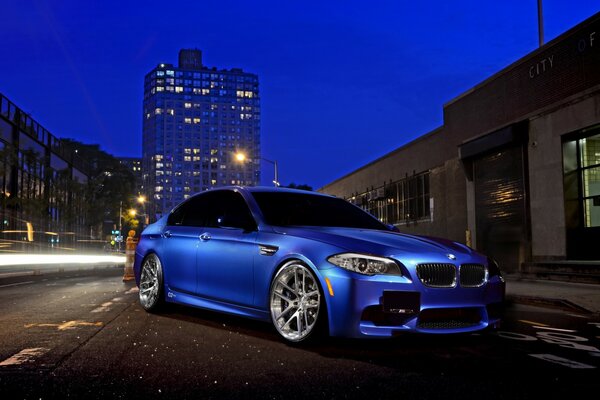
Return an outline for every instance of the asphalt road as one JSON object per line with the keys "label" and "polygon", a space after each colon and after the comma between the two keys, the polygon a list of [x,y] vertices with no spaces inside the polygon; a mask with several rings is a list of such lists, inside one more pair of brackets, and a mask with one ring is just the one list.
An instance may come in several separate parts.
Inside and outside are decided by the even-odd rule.
{"label": "asphalt road", "polygon": [[334,338],[306,346],[290,346],[280,340],[272,327],[267,324],[200,310],[173,306],[157,315],[145,313],[137,303],[137,293],[133,283],[121,283],[121,271],[114,269],[82,273],[13,278],[0,281],[0,399],[125,398],[244,398],[279,399],[408,398],[581,398],[587,393],[598,393],[600,386],[600,317],[576,314],[568,311],[514,304],[509,306],[505,323],[500,332],[451,336],[404,335],[391,340],[353,340]]}

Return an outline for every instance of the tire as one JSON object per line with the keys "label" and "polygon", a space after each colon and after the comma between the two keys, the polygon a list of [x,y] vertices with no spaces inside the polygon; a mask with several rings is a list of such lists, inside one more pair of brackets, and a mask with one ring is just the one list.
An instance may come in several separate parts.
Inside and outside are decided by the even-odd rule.
{"label": "tire", "polygon": [[312,340],[321,333],[322,327],[326,325],[326,308],[324,304],[324,297],[318,281],[313,272],[305,265],[297,261],[290,261],[280,269],[272,280],[270,292],[270,312],[273,325],[282,338],[291,343],[303,342],[310,338]]}
{"label": "tire", "polygon": [[142,307],[149,312],[154,312],[160,309],[164,303],[163,274],[162,265],[156,254],[149,254],[144,260],[141,267],[140,280],[139,300]]}

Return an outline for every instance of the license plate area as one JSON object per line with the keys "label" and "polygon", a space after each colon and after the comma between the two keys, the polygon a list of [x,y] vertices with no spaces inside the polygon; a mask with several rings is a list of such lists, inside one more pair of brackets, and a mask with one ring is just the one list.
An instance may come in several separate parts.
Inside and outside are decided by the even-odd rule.
{"label": "license plate area", "polygon": [[417,314],[420,310],[420,292],[396,291],[384,291],[382,300],[383,306],[383,311],[387,313],[400,314]]}

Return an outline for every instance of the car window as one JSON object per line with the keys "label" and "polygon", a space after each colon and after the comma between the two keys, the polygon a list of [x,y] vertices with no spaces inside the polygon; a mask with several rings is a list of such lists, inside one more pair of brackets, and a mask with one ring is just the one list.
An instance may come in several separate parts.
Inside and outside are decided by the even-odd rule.
{"label": "car window", "polygon": [[240,193],[232,191],[217,191],[212,193],[211,203],[207,211],[207,226],[212,227],[226,227],[252,230],[256,228],[256,224],[246,203],[243,197]]}
{"label": "car window", "polygon": [[241,194],[237,192],[225,190],[204,193],[193,197],[180,205],[170,215],[166,224],[170,225],[208,227],[228,227],[252,230],[256,228],[256,224],[246,203]]}
{"label": "car window", "polygon": [[211,201],[209,194],[211,193],[207,193],[192,197],[177,207],[170,215],[166,223],[171,226],[206,226],[207,214]]}
{"label": "car window", "polygon": [[267,223],[271,225],[282,226],[313,226],[348,227],[368,229],[389,230],[386,226],[371,215],[359,208],[342,199],[332,197],[310,194],[287,192],[253,192],[252,194],[263,214]]}

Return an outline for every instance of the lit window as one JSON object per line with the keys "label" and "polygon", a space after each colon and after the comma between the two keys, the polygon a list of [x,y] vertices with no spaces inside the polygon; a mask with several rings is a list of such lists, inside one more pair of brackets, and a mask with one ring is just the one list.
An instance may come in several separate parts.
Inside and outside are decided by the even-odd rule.
{"label": "lit window", "polygon": [[162,76],[166,75],[164,73],[164,71],[156,71],[156,76]]}
{"label": "lit window", "polygon": [[158,86],[156,88],[156,92],[162,92],[164,91],[164,87]]}
{"label": "lit window", "polygon": [[188,117],[187,116],[184,120],[185,123],[190,124],[192,123],[192,119]]}
{"label": "lit window", "polygon": [[175,116],[174,110],[175,109],[167,109],[166,113],[173,116],[174,114]]}
{"label": "lit window", "polygon": [[201,92],[202,95],[206,95],[210,94],[210,89],[202,89]]}
{"label": "lit window", "polygon": [[192,106],[192,104],[190,103],[184,103],[184,107],[187,109],[191,108]]}
{"label": "lit window", "polygon": [[191,161],[191,156],[184,156],[184,161],[189,162]]}
{"label": "lit window", "polygon": [[162,114],[162,108],[156,108],[155,110],[155,114],[157,115]]}
{"label": "lit window", "polygon": [[170,76],[174,76],[174,71],[170,70],[167,70],[166,73],[166,75]]}
{"label": "lit window", "polygon": [[180,93],[183,92],[183,87],[179,86],[177,86],[176,88],[175,86],[175,91],[176,93]]}
{"label": "lit window", "polygon": [[242,91],[238,90],[237,92],[236,90],[236,96],[239,97],[244,97],[244,91]]}
{"label": "lit window", "polygon": [[194,118],[193,119],[193,123],[195,124],[199,124],[200,122],[200,118],[196,118],[198,117]]}

